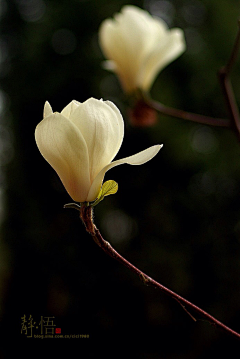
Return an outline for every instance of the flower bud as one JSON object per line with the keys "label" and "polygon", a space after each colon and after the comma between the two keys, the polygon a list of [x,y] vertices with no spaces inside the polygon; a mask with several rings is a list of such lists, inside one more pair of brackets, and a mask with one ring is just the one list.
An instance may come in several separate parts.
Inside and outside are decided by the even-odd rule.
{"label": "flower bud", "polygon": [[160,71],[184,52],[186,46],[183,32],[180,28],[168,29],[167,24],[160,18],[153,17],[147,12],[135,6],[128,5],[123,7],[121,13],[116,14],[113,19],[108,19],[104,20],[99,29],[99,42],[103,52],[108,61],[105,62],[105,67],[110,70],[116,73],[125,92],[130,93],[140,90],[144,92],[148,92],[152,85],[157,75]]}
{"label": "flower bud", "polygon": [[47,101],[44,108],[44,118],[37,126],[35,132],[35,137],[38,148],[42,155],[58,174],[65,188],[73,200],[77,202],[91,202],[102,196],[117,192],[112,185],[114,181],[110,182],[111,186],[105,186],[103,193],[100,192],[104,176],[107,171],[115,166],[125,163],[135,165],[139,165],[148,161],[157,154],[162,146],[156,145],[149,148],[132,156],[114,161],[112,161],[120,149],[124,135],[124,125],[122,115],[116,106],[111,102],[91,98],[82,103],[73,101],[66,106],[60,113],[51,111],[53,110]]}

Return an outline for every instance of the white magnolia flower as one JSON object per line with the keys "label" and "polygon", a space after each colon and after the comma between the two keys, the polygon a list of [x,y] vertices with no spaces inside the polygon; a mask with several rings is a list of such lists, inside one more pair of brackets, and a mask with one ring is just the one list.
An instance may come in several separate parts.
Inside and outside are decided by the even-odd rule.
{"label": "white magnolia flower", "polygon": [[91,98],[82,103],[73,101],[66,106],[60,113],[51,111],[53,110],[47,101],[44,108],[44,119],[36,126],[35,137],[37,145],[42,155],[58,174],[65,188],[74,201],[81,202],[90,202],[95,200],[98,196],[104,176],[107,171],[115,166],[125,163],[135,165],[139,165],[148,161],[157,154],[162,146],[156,145],[149,148],[132,156],[117,160],[112,162],[122,144],[124,133],[124,126],[123,119],[119,110],[112,102],[99,100]]}
{"label": "white magnolia flower", "polygon": [[109,61],[106,61],[106,68],[115,72],[118,76],[121,82],[123,89],[127,92],[132,92],[137,89],[148,91],[159,71],[183,53],[185,49],[185,43],[183,31],[178,28],[169,30],[166,24],[162,19],[153,17],[146,11],[134,6],[129,5],[123,7],[121,13],[117,13],[113,19],[106,19],[101,25],[99,31],[99,39],[100,45],[104,54]]}

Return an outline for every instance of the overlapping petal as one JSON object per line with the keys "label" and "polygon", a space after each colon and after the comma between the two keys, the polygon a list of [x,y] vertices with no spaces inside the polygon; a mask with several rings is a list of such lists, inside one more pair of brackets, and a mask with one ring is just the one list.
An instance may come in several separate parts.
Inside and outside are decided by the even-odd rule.
{"label": "overlapping petal", "polygon": [[53,112],[51,106],[48,101],[46,101],[44,106],[43,117],[44,118],[52,114],[53,114]]}
{"label": "overlapping petal", "polygon": [[90,182],[88,150],[84,139],[81,133],[74,124],[61,114],[55,113],[46,117],[37,125],[35,132],[35,137],[37,145],[42,155],[45,159],[54,169],[57,173],[69,194],[75,201],[80,202],[85,201],[91,184]]}
{"label": "overlapping petal", "polygon": [[70,119],[70,118],[72,114],[75,110],[75,109],[81,105],[81,103],[75,100],[74,100],[70,102],[61,112],[62,115],[69,119]]}
{"label": "overlapping petal", "polygon": [[136,165],[140,165],[145,163],[152,159],[160,150],[162,147],[162,145],[154,145],[138,153],[131,156],[127,157],[114,161],[103,168],[98,174],[94,180],[91,186],[88,196],[87,201],[93,201],[96,197],[98,194],[101,187],[102,182],[106,172],[112,168],[119,165],[124,164]]}
{"label": "overlapping petal", "polygon": [[110,163],[117,153],[122,143],[124,132],[124,126],[122,117],[119,111],[115,105],[109,101],[101,101],[91,98],[76,108],[70,117],[70,120],[77,126],[83,137],[86,143],[88,151],[89,161],[90,181],[92,182],[100,170],[105,166]]}
{"label": "overlapping petal", "polygon": [[184,51],[185,47],[185,41],[183,36],[183,32],[179,29],[173,29],[167,33],[165,38],[160,42],[148,56],[146,56],[145,60],[142,65],[141,72],[139,73],[139,77],[137,81],[139,86],[142,90],[147,91],[151,87],[154,80],[157,74],[165,67],[174,60]]}

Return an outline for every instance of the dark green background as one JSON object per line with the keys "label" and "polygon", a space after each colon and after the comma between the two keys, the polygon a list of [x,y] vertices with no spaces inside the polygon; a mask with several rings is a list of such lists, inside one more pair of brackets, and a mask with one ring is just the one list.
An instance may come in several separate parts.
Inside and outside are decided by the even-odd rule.
{"label": "dark green background", "polygon": [[[153,278],[195,303],[240,333],[240,146],[235,135],[228,130],[213,128],[159,115],[157,124],[150,128],[133,128],[128,121],[128,106],[116,77],[102,68],[101,63],[104,59],[98,44],[98,29],[104,19],[119,11],[126,1],[29,0],[1,1],[1,94],[3,106],[0,123],[0,138],[1,192],[3,197],[2,224],[0,251],[0,278],[1,358],[11,358],[18,342],[25,343],[25,355],[33,342],[35,347],[31,353],[35,353],[43,342],[28,338],[21,331],[21,316],[31,314],[36,322],[43,316],[54,316],[56,325],[62,328],[62,334],[90,334],[90,339],[64,341],[69,357],[92,358],[100,357],[150,359],[168,359],[173,358],[196,359],[224,357],[231,358],[238,356],[239,342],[204,321],[194,322],[179,304],[155,289],[146,286],[127,269],[104,254],[86,233],[76,211],[63,209],[63,205],[71,201],[54,171],[40,155],[34,140],[34,129],[41,120],[44,102],[48,100],[55,111],[60,111],[73,99],[83,102],[90,97],[112,100],[121,110],[125,121],[125,138],[117,158],[128,156],[157,143],[164,143],[163,149],[153,160],[142,166],[118,166],[107,173],[105,179],[113,179],[119,183],[119,191],[116,195],[108,197],[95,208],[95,221],[104,236],[122,255]],[[151,91],[152,98],[170,106],[217,117],[228,116],[216,74],[218,69],[227,62],[237,31],[237,20],[240,15],[240,2],[232,0],[156,1],[131,1],[131,3],[163,16],[171,27],[182,27],[186,33],[187,51],[160,73]],[[231,77],[237,98],[240,102],[240,69],[238,60]],[[60,341],[53,340],[47,341],[53,350],[48,356],[59,356]],[[11,340],[12,346],[7,345],[7,339]]]}

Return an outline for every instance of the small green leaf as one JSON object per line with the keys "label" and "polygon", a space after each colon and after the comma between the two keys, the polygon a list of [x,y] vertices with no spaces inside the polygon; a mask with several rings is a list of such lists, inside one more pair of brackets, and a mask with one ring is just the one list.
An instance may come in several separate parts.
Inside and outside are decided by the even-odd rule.
{"label": "small green leaf", "polygon": [[96,200],[92,205],[93,206],[97,205],[98,203],[104,199],[104,197],[109,195],[114,194],[118,191],[118,183],[113,180],[109,180],[104,183],[103,184]]}
{"label": "small green leaf", "polygon": [[113,180],[108,180],[110,181],[106,181],[102,186],[100,193],[100,195],[105,197],[106,196],[113,194],[115,194],[118,190],[118,184]]}

